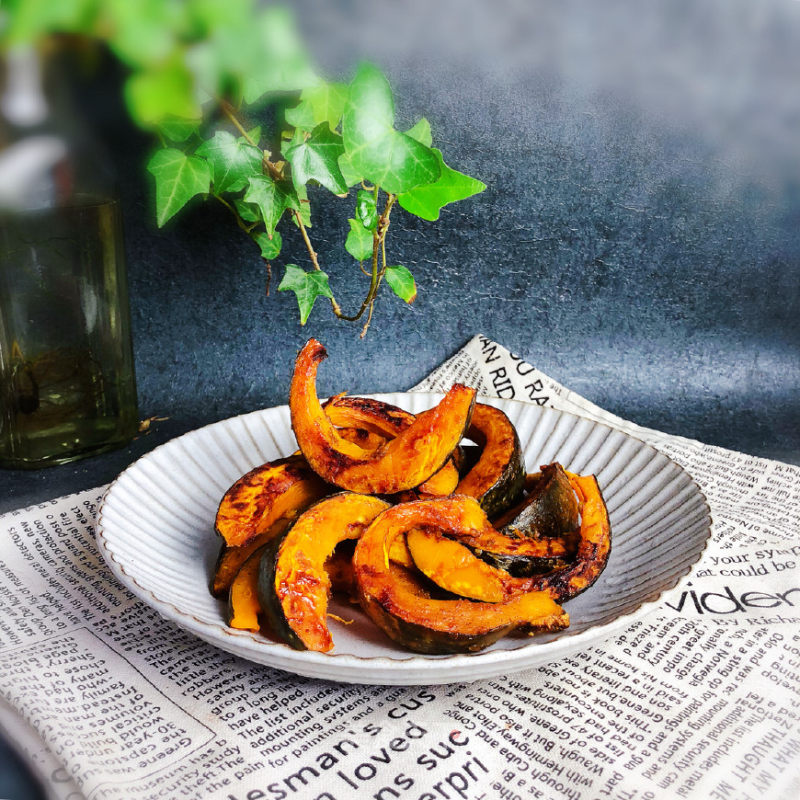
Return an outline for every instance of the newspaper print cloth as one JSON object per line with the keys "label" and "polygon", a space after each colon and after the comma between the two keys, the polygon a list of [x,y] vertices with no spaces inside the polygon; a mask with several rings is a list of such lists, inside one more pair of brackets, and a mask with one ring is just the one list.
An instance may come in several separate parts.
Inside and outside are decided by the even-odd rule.
{"label": "newspaper print cloth", "polygon": [[303,678],[253,664],[211,647],[165,620],[116,582],[95,548],[93,522],[103,487],[0,516],[0,726],[40,777],[50,798],[131,800],[165,798],[220,798],[224,800],[337,800],[354,797],[415,800],[550,800],[797,799],[800,787],[800,469],[635,426],[598,408],[484,337],[477,336],[415,389],[444,391],[456,380],[475,386],[480,394],[547,405],[596,419],[646,440],[686,468],[703,489],[713,513],[713,540],[687,586],[666,595],[659,610],[602,644],[534,670],[491,680],[432,687],[377,687],[344,685]]}

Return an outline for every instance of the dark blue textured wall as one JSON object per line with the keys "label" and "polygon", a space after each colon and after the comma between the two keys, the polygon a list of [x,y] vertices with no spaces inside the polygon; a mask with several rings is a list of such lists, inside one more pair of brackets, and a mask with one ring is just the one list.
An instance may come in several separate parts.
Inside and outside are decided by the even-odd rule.
{"label": "dark blue textured wall", "polygon": [[[144,412],[204,421],[285,401],[292,356],[308,335],[327,343],[332,357],[321,375],[321,391],[401,390],[417,381],[477,331],[495,338],[565,384],[611,410],[648,425],[732,447],[791,460],[800,459],[800,359],[800,158],[799,151],[800,5],[790,0],[656,3],[613,0],[600,3],[337,3],[299,3],[301,21],[330,75],[348,77],[359,57],[370,57],[386,68],[396,89],[399,119],[406,125],[426,114],[449,163],[487,182],[485,194],[445,210],[439,223],[423,223],[397,211],[390,236],[390,257],[414,271],[421,292],[411,310],[386,293],[365,342],[321,306],[304,330],[297,327],[292,294],[264,295],[264,272],[254,249],[229,224],[222,209],[199,208],[158,235],[147,225],[144,196],[128,195],[132,288],[140,390]],[[322,195],[311,233],[343,306],[355,308],[364,286],[355,287],[354,266],[341,248],[349,205]],[[283,255],[305,265],[302,244],[289,226]]]}

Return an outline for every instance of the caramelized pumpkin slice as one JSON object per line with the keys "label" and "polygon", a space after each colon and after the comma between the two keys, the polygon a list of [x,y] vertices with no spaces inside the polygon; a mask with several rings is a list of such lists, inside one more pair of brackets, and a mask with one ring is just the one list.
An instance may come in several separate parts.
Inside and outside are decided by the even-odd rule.
{"label": "caramelized pumpkin slice", "polygon": [[481,448],[480,458],[458,484],[456,493],[475,497],[490,517],[500,513],[517,502],[522,493],[525,477],[525,468],[519,439],[516,429],[502,410],[486,404],[476,403],[467,436]]}
{"label": "caramelized pumpkin slice", "polygon": [[245,630],[258,631],[260,627],[259,616],[261,612],[261,607],[257,594],[257,582],[260,561],[264,547],[263,546],[254,550],[241,566],[229,589],[227,622],[230,627]]}
{"label": "caramelized pumpkin slice", "polygon": [[340,493],[320,501],[303,513],[282,538],[266,546],[260,562],[258,584],[258,596],[268,622],[275,635],[296,649],[326,652],[333,648],[333,640],[327,625],[326,617],[331,584],[324,565],[339,543],[348,539],[356,539],[375,517],[390,506],[379,498],[351,493]]}
{"label": "caramelized pumpkin slice", "polygon": [[530,476],[528,480],[528,492],[522,501],[499,518],[494,519],[495,526],[509,535],[524,537],[568,537],[579,530],[579,512],[578,501],[568,476],[560,464],[553,463],[542,467],[540,473]]}
{"label": "caramelized pumpkin slice", "polygon": [[461,597],[493,603],[501,602],[505,597],[503,581],[495,569],[476,557],[467,547],[432,530],[417,528],[406,533],[406,542],[414,564],[427,578],[446,591]]}
{"label": "caramelized pumpkin slice", "polygon": [[414,414],[393,405],[373,398],[355,397],[341,394],[327,400],[323,406],[327,416],[337,428],[361,428],[386,440],[393,438],[412,424],[414,420]]}
{"label": "caramelized pumpkin slice", "polygon": [[392,494],[413,488],[424,482],[443,466],[458,444],[469,424],[475,397],[475,390],[456,383],[438,406],[416,416],[411,425],[372,453],[366,453],[363,449],[342,437],[322,408],[316,392],[316,376],[319,364],[326,356],[325,348],[312,338],[298,355],[292,380],[289,402],[293,429],[300,449],[315,472],[327,481],[348,490],[368,494]]}
{"label": "caramelized pumpkin slice", "polygon": [[546,592],[533,592],[517,595],[498,603],[476,602],[464,599],[434,599],[407,570],[392,563],[387,557],[395,540],[406,535],[410,530],[432,524],[443,529],[447,524],[448,515],[442,512],[455,501],[467,508],[463,514],[454,511],[456,526],[460,515],[466,522],[477,515],[486,519],[478,504],[472,498],[460,497],[407,503],[391,507],[379,515],[358,541],[353,562],[362,606],[367,614],[391,639],[415,651],[434,654],[476,651],[484,648],[503,636],[516,630],[532,632],[560,630],[568,625],[568,616]]}
{"label": "caramelized pumpkin slice", "polygon": [[[260,563],[265,548],[263,545],[254,549],[242,565],[229,588],[227,612],[227,621],[229,626],[237,629],[259,631],[262,608],[258,593],[258,582]],[[356,593],[355,577],[352,563],[352,552],[342,553],[336,551],[325,564],[325,569],[329,579],[332,591],[347,594],[355,599]]]}
{"label": "caramelized pumpkin slice", "polygon": [[[433,528],[465,545],[477,556],[491,564],[494,558],[500,563],[493,565],[504,568],[501,564],[515,562],[518,566],[510,572],[524,576],[527,571],[521,568],[521,563],[530,560],[538,563],[530,571],[534,573],[543,571],[538,562],[558,560],[559,565],[566,552],[563,541],[515,538],[495,529],[476,499],[465,495],[454,495],[450,497],[441,497],[416,503],[414,512],[419,520],[417,524],[423,527]],[[525,587],[526,583],[505,579],[506,592],[514,592]]]}
{"label": "caramelized pumpkin slice", "polygon": [[529,585],[533,589],[548,591],[557,601],[562,602],[575,596],[593,584],[604,570],[611,551],[611,529],[607,509],[598,482],[594,476],[581,476],[567,473],[570,483],[578,497],[581,519],[577,552],[573,561],[567,568],[533,579]]}
{"label": "caramelized pumpkin slice", "polygon": [[406,537],[398,537],[392,541],[388,551],[388,556],[389,560],[401,566],[411,569],[414,567],[414,562],[407,544]]}
{"label": "caramelized pumpkin slice", "polygon": [[[371,398],[351,397],[342,394],[328,400],[323,406],[326,414],[341,434],[367,451],[374,452],[378,447],[407,429],[414,422],[415,416],[409,412],[391,404]],[[445,462],[444,466],[419,486],[394,499],[400,501],[451,494],[456,488],[459,479],[458,470],[452,457]],[[353,435],[353,431],[359,431],[360,439]]]}
{"label": "caramelized pumpkin slice", "polygon": [[495,552],[475,547],[470,548],[474,555],[493,567],[508,573],[513,578],[527,578],[567,567],[573,555],[572,549],[568,547],[564,540],[558,539],[548,539],[546,540],[521,540],[526,546],[519,551],[515,552]]}
{"label": "caramelized pumpkin slice", "polygon": [[210,585],[211,594],[216,597],[224,597],[229,590],[238,573],[253,552],[284,532],[301,509],[297,509],[295,514],[291,513],[276,520],[268,530],[257,534],[244,545],[231,547],[224,543],[221,547]]}
{"label": "caramelized pumpkin slice", "polygon": [[218,509],[215,522],[215,529],[228,547],[238,547],[244,545],[255,536],[268,530],[277,519],[305,509],[312,502],[330,492],[330,487],[325,484],[311,468],[302,455],[293,455],[257,467],[238,479],[225,494]]}
{"label": "caramelized pumpkin slice", "polygon": [[[556,539],[545,540],[513,539],[495,529],[476,500],[467,496],[452,496],[413,504],[419,525],[409,529],[405,536],[393,539],[389,548],[389,560],[406,567],[415,565],[431,580],[442,588],[456,595],[498,603],[497,586],[506,597],[529,590],[531,577],[565,567],[567,551],[563,541]],[[448,584],[456,563],[472,583],[481,584],[481,576],[485,577],[487,586],[474,588],[469,592],[460,590]],[[437,546],[430,546],[422,550],[422,538],[435,539]],[[412,547],[413,539],[420,540],[417,552]],[[460,583],[460,576],[453,575],[452,580]],[[424,558],[424,567],[419,559]]]}
{"label": "caramelized pumpkin slice", "polygon": [[387,438],[363,428],[347,427],[343,427],[338,429],[339,434],[347,440],[357,445],[367,452],[373,452],[385,442]]}

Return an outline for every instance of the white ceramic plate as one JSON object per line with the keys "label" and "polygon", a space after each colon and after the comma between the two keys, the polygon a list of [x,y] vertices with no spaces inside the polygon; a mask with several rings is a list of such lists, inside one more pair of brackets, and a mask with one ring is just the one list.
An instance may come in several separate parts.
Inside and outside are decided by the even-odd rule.
{"label": "white ceramic plate", "polygon": [[[518,429],[529,472],[555,460],[578,474],[596,474],[612,520],[612,552],[606,569],[595,585],[565,605],[570,614],[571,627],[557,634],[530,638],[508,637],[480,653],[429,657],[411,653],[393,644],[359,611],[350,605],[333,610],[356,621],[347,627],[331,619],[335,648],[330,654],[298,651],[253,633],[233,630],[224,625],[224,604],[210,596],[207,586],[221,544],[212,527],[220,499],[233,482],[253,467],[297,449],[286,405],[225,420],[183,435],[155,449],[126,469],[108,489],[98,512],[97,533],[101,550],[114,573],[127,588],[170,620],[220,648],[250,660],[301,675],[352,683],[417,685],[466,681],[507,674],[554,660],[605,639],[657,607],[661,594],[677,586],[702,555],[710,534],[710,512],[701,490],[681,467],[643,442],[598,423],[563,412],[513,401],[483,400],[503,409]],[[442,395],[407,393],[376,396],[415,413],[436,404]]]}

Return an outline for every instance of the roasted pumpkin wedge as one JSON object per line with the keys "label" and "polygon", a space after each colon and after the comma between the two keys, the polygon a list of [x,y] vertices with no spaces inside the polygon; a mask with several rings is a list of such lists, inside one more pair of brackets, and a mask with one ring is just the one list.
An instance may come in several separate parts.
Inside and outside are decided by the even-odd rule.
{"label": "roasted pumpkin wedge", "polygon": [[265,531],[257,534],[244,545],[231,547],[224,543],[221,547],[210,585],[211,594],[216,597],[224,597],[228,591],[243,565],[254,551],[260,548],[272,539],[281,535],[300,511],[298,508],[295,513],[289,513],[285,516],[278,519]]}
{"label": "roasted pumpkin wedge", "polygon": [[338,429],[339,434],[347,440],[357,445],[364,450],[368,452],[372,452],[382,445],[387,440],[383,436],[370,431],[364,428],[347,427],[343,427]]}
{"label": "roasted pumpkin wedge", "polygon": [[516,503],[522,494],[525,478],[525,467],[519,438],[516,429],[503,411],[491,405],[476,403],[467,436],[481,448],[479,460],[459,482],[455,490],[457,494],[468,495],[476,498],[489,516],[497,515]]}
{"label": "roasted pumpkin wedge", "polygon": [[[227,622],[230,627],[245,630],[258,631],[261,627],[262,606],[258,594],[258,582],[260,563],[265,547],[263,545],[254,549],[242,565],[229,588],[227,611]],[[356,599],[356,586],[352,560],[352,552],[336,552],[326,562],[325,567],[330,583],[331,591],[347,595],[352,598]]]}
{"label": "roasted pumpkin wedge", "polygon": [[[373,398],[352,397],[342,394],[329,399],[323,406],[326,414],[341,434],[367,451],[374,452],[378,447],[407,429],[414,422],[415,416],[409,412],[396,406]],[[450,457],[441,468],[422,484],[392,499],[397,501],[447,495],[455,490],[459,480],[458,470],[454,458]]]}
{"label": "roasted pumpkin wedge", "polygon": [[408,569],[391,563],[383,573],[373,574],[356,569],[356,576],[364,575],[364,585],[358,582],[362,606],[369,617],[390,639],[413,651],[430,654],[474,652],[481,650],[514,631],[536,633],[561,630],[569,625],[569,615],[545,592],[532,592],[516,596],[501,603],[487,603],[461,599],[434,599]]}
{"label": "roasted pumpkin wedge", "polygon": [[599,486],[594,476],[579,476],[567,472],[570,483],[578,496],[581,518],[576,556],[567,568],[530,580],[530,588],[549,592],[557,601],[562,602],[576,596],[594,583],[603,571],[607,563],[611,550],[611,529],[607,509]]}
{"label": "roasted pumpkin wedge", "polygon": [[392,562],[410,569],[414,568],[414,562],[407,544],[406,537],[397,537],[391,543],[387,552],[387,556]]}
{"label": "roasted pumpkin wedge", "polygon": [[407,546],[414,564],[427,578],[441,588],[457,596],[493,603],[501,602],[506,595],[502,578],[498,575],[498,571],[485,562],[479,559],[465,546],[430,529],[415,528],[407,532],[406,537]]}
{"label": "roasted pumpkin wedge", "polygon": [[393,405],[373,398],[353,397],[340,393],[326,401],[323,405],[326,414],[336,428],[360,428],[381,437],[385,440],[393,438],[413,423],[415,417],[412,413]]}
{"label": "roasted pumpkin wedge", "polygon": [[256,467],[236,481],[225,494],[218,509],[214,527],[229,548],[244,545],[258,534],[266,531],[280,517],[303,510],[312,502],[330,492],[331,488],[312,469],[302,455],[292,455]]}
{"label": "roasted pumpkin wedge", "polygon": [[333,648],[333,640],[327,625],[326,617],[331,584],[324,565],[339,543],[348,539],[356,539],[377,515],[390,505],[376,497],[345,492],[323,499],[301,514],[283,537],[268,544],[261,557],[258,581],[258,598],[272,633],[296,649],[326,652]]}
{"label": "roasted pumpkin wedge", "polygon": [[478,503],[473,498],[457,496],[402,504],[389,508],[378,516],[358,541],[353,561],[362,606],[371,619],[393,640],[415,651],[429,653],[454,653],[480,650],[513,630],[522,629],[530,632],[558,630],[568,625],[568,616],[545,591],[519,594],[497,603],[477,602],[464,599],[443,600],[433,598],[410,572],[390,561],[387,557],[395,540],[418,528],[432,527],[444,533],[480,539],[481,529],[490,525]]}
{"label": "roasted pumpkin wedge", "polygon": [[[416,520],[403,536],[393,538],[388,547],[388,558],[395,563],[409,568],[415,564],[427,577],[442,588],[456,595],[497,603],[495,587],[500,584],[505,597],[528,590],[530,577],[566,566],[566,548],[562,540],[514,539],[496,530],[476,500],[467,496],[452,496],[411,504],[411,510]],[[487,577],[487,586],[474,588],[472,595],[446,584],[455,559],[473,583],[480,583],[479,574]],[[410,546],[415,537],[420,539],[416,554]],[[427,538],[431,546],[421,549],[423,538]],[[425,558],[424,568],[418,558]],[[432,546],[435,538],[439,546]]]}
{"label": "roasted pumpkin wedge", "polygon": [[[489,565],[505,572],[515,578],[529,578],[533,576],[565,568],[574,554],[574,548],[568,546],[564,539],[537,539],[511,540],[520,544],[519,550],[511,546],[495,547],[495,551],[473,546],[469,548],[474,555]],[[517,588],[512,583],[509,587]],[[507,552],[498,552],[502,549]]]}
{"label": "roasted pumpkin wedge", "polygon": [[228,597],[228,626],[238,629],[256,631],[260,630],[260,621],[261,607],[257,594],[257,584],[260,561],[264,546],[254,549],[241,566],[230,587]]}
{"label": "roasted pumpkin wedge", "polygon": [[[565,554],[564,543],[559,540],[537,540],[511,537],[495,528],[476,499],[468,496],[454,495],[449,497],[438,498],[407,504],[410,519],[408,531],[416,527],[437,532],[453,539],[470,549],[477,557],[514,575],[524,576],[541,572],[557,559],[556,567],[563,563],[562,558]],[[506,593],[513,593],[525,587],[526,583],[505,579]],[[528,560],[535,562],[526,569],[522,567],[523,563]],[[395,552],[396,538],[390,545],[390,553]],[[512,563],[516,564],[513,570],[506,569]]]}
{"label": "roasted pumpkin wedge", "polygon": [[463,436],[469,424],[475,397],[475,390],[456,383],[437,406],[418,415],[410,426],[370,454],[341,436],[321,406],[316,390],[316,376],[319,364],[326,356],[325,348],[312,338],[299,353],[292,379],[289,402],[293,429],[300,449],[314,471],[326,481],[348,490],[366,494],[392,494],[411,489],[423,483],[444,465]]}
{"label": "roasted pumpkin wedge", "polygon": [[560,464],[552,463],[541,468],[541,472],[534,476],[529,476],[527,493],[523,500],[514,507],[493,521],[496,527],[511,536],[536,538],[545,537],[569,537],[578,531],[580,519],[578,501],[568,476]]}

